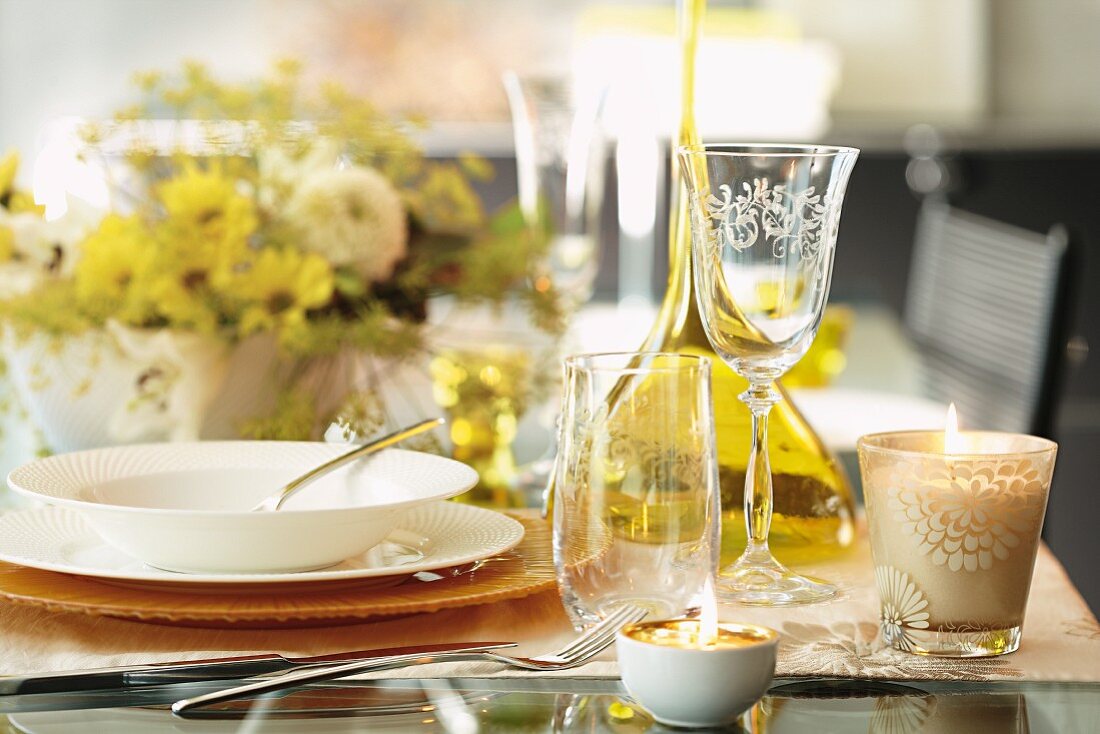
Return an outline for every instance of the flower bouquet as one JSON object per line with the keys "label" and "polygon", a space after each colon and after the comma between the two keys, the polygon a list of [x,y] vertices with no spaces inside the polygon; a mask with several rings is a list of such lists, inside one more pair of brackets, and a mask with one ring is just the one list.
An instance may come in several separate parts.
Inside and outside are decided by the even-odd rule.
{"label": "flower bouquet", "polygon": [[[440,295],[460,304],[522,304],[537,328],[556,335],[562,323],[555,290],[541,267],[546,237],[526,226],[516,207],[487,215],[473,185],[493,175],[488,163],[470,155],[450,161],[428,161],[410,136],[415,120],[392,120],[333,82],[309,91],[297,63],[283,62],[266,78],[247,84],[220,83],[201,64],[187,63],[179,76],[140,75],[141,102],[108,122],[86,123],[80,130],[82,161],[103,173],[110,196],[109,209],[95,212],[71,199],[65,216],[48,220],[27,194],[14,188],[16,157],[0,163],[0,275],[5,354],[12,383],[53,451],[114,443],[242,436],[285,439],[318,438],[333,422],[349,433],[371,434],[430,390],[417,384],[426,367],[428,307]],[[404,373],[403,390],[388,384]]]}

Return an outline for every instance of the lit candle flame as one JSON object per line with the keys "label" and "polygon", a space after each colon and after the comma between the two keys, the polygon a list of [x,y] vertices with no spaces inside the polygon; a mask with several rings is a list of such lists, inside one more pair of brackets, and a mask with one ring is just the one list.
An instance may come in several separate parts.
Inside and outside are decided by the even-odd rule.
{"label": "lit candle flame", "polygon": [[699,622],[699,644],[704,647],[716,645],[719,635],[717,601],[713,583],[709,574],[703,586]]}
{"label": "lit candle flame", "polygon": [[953,401],[949,406],[947,413],[946,423],[944,437],[944,452],[947,454],[960,454],[965,453],[965,444],[963,438],[959,432],[957,411]]}

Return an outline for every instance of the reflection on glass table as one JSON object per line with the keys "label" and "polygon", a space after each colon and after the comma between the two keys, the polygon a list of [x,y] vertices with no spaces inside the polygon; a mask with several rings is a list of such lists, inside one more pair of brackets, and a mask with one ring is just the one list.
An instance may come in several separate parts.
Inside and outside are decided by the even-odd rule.
{"label": "reflection on glass table", "polygon": [[826,307],[822,317],[817,336],[805,354],[788,372],[783,379],[783,384],[789,388],[819,388],[828,386],[842,373],[847,365],[846,346],[854,318],[854,310],[849,306],[841,304],[834,304]]}
{"label": "reflection on glass table", "polygon": [[[38,733],[76,731],[146,732],[297,732],[408,731],[465,733],[486,732],[670,732],[631,702],[617,681],[545,679],[449,679],[339,682],[296,691],[284,696],[229,703],[203,712],[202,718],[184,720],[173,716],[167,708],[173,700],[215,687],[201,684],[79,694],[0,697],[0,730]],[[987,683],[943,682],[912,684],[842,680],[777,680],[766,696],[729,731],[761,732],[1005,732],[1090,732],[1100,730],[1100,685],[1009,682]]]}

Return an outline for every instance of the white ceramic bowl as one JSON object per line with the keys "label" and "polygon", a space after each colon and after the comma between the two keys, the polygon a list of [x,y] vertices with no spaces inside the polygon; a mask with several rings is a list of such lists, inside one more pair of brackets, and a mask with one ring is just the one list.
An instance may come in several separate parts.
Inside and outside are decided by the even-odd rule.
{"label": "white ceramic bowl", "polygon": [[346,445],[305,442],[236,441],[134,445],[70,453],[31,462],[11,472],[7,481],[13,490],[37,500],[78,510],[105,541],[153,567],[187,573],[265,573],[303,571],[326,567],[371,548],[391,532],[405,511],[419,504],[451,497],[466,491],[477,482],[477,472],[462,463],[430,454],[392,449],[334,471],[296,494],[278,512],[249,512],[252,506],[303,472],[349,450]]}

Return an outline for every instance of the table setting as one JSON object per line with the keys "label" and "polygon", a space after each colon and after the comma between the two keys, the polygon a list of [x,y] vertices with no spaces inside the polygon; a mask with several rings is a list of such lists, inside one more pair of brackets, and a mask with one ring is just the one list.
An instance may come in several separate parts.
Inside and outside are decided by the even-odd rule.
{"label": "table setting", "polygon": [[[679,729],[869,731],[1088,730],[1100,725],[1100,625],[1041,536],[1059,445],[1044,437],[961,428],[954,408],[913,399],[884,406],[871,388],[814,393],[843,367],[836,356],[853,313],[827,310],[844,199],[860,150],[814,143],[703,143],[693,121],[696,50],[705,0],[681,0],[682,125],[674,152],[669,288],[641,345],[632,351],[570,350],[566,324],[592,294],[591,200],[557,213],[539,197],[566,165],[586,169],[602,95],[566,105],[576,124],[569,128],[523,95],[538,86],[511,73],[506,80],[518,116],[519,207],[490,218],[473,192],[482,161],[434,165],[419,158],[397,128],[380,130],[369,104],[329,90],[336,123],[292,130],[275,99],[290,98],[295,69],[284,66],[247,108],[195,66],[186,70],[188,98],[272,115],[276,125],[213,126],[230,153],[165,155],[137,115],[93,136],[98,145],[124,137],[130,162],[161,178],[144,192],[152,213],[112,214],[86,229],[73,265],[61,258],[0,309],[8,362],[51,451],[12,470],[6,482],[19,507],[0,513],[0,711],[9,730],[255,730],[652,731]],[[547,455],[523,470],[512,448],[521,419],[541,400],[555,427]],[[353,256],[333,245],[348,233],[377,240],[371,253]],[[834,452],[856,451],[862,503]],[[561,149],[564,134],[569,161],[534,156],[538,144]],[[181,93],[150,77],[145,90]],[[248,172],[257,129],[263,152]],[[260,351],[281,355],[252,370]],[[214,255],[192,245],[217,241]]]}

